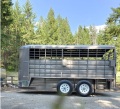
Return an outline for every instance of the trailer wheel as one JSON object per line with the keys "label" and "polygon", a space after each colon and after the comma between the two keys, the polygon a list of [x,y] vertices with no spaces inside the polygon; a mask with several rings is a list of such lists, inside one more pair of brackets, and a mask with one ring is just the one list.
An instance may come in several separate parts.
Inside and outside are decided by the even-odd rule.
{"label": "trailer wheel", "polygon": [[67,80],[61,80],[58,84],[57,86],[57,90],[58,94],[63,95],[70,95],[72,92],[73,91],[73,87],[71,82]]}
{"label": "trailer wheel", "polygon": [[78,82],[76,88],[76,92],[81,96],[85,97],[91,95],[92,91],[92,85],[89,81],[83,80],[82,80]]}

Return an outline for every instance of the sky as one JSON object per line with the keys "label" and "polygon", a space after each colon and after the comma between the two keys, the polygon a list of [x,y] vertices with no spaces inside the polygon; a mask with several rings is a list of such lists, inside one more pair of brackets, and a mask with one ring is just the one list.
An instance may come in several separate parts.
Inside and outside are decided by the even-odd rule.
{"label": "sky", "polygon": [[[43,18],[46,18],[48,13],[51,7],[54,11],[55,15],[56,18],[59,15],[63,16],[62,17],[62,18],[66,18],[66,16],[68,20],[70,25],[71,30],[73,33],[78,30],[77,29],[79,25],[84,26],[88,26],[93,25],[95,26],[104,25],[107,19],[112,12],[111,8],[118,8],[116,7],[120,6],[120,0],[29,0],[32,6],[33,10],[33,11],[36,15],[36,20],[35,18],[36,23],[40,18],[40,16],[43,16]],[[26,0],[18,0],[20,5],[23,6],[25,4]],[[12,0],[13,3],[17,2],[15,1],[17,0]]]}

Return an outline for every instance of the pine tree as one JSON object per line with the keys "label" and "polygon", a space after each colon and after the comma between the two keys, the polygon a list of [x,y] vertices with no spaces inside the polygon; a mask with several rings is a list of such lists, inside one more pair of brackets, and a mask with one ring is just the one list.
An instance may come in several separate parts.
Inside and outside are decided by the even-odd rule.
{"label": "pine tree", "polygon": [[58,44],[62,45],[60,44],[73,44],[73,38],[70,28],[67,18],[65,19],[64,19],[59,15],[56,20],[57,20],[58,29],[57,29],[58,43]]}
{"label": "pine tree", "polygon": [[22,36],[23,40],[25,43],[26,44],[32,44],[36,43],[36,40],[34,36],[35,34],[34,29],[35,25],[33,24],[35,24],[34,19],[35,19],[35,15],[32,11],[32,7],[29,0],[27,0],[24,6],[23,11],[24,18],[23,21],[24,25],[23,32],[24,30],[24,35]]}
{"label": "pine tree", "polygon": [[[119,70],[120,72],[120,43],[119,45],[120,41],[120,6],[116,8],[112,8],[112,12],[113,10],[112,15],[111,13],[107,20],[106,25],[107,23],[107,26],[104,31],[99,34],[98,39],[97,39],[99,44],[116,45],[114,46],[116,46],[117,54],[117,70]],[[114,41],[114,37],[117,37],[116,41],[115,39]]]}
{"label": "pine tree", "polygon": [[45,44],[55,44],[57,39],[56,30],[57,32],[57,25],[54,13],[54,10],[51,8],[48,13],[48,14],[45,24],[44,28],[45,40]]}
{"label": "pine tree", "polygon": [[114,23],[112,22],[116,23],[120,23],[120,6],[116,8],[111,8],[113,12],[112,15],[111,13],[107,20],[107,24]]}
{"label": "pine tree", "polygon": [[92,45],[96,45],[97,43],[97,31],[95,27],[94,26],[90,26],[89,29],[89,31],[91,39]]}
{"label": "pine tree", "polygon": [[2,0],[1,3],[1,27],[2,31],[6,26],[9,26],[12,22],[13,20],[11,14],[11,6],[13,5],[11,0]]}
{"label": "pine tree", "polygon": [[16,17],[13,17],[13,22],[8,26],[7,27],[9,31],[8,30],[10,38],[6,38],[8,39],[6,40],[8,45],[7,45],[6,49],[7,48],[6,50],[3,51],[7,54],[4,54],[6,61],[5,60],[6,64],[5,68],[8,70],[16,70],[17,72],[18,66],[18,56],[21,39],[20,37],[21,35],[21,26],[23,17],[20,16],[22,16],[22,12],[19,5],[18,1],[17,0],[13,8],[11,8],[11,15]]}
{"label": "pine tree", "polygon": [[[110,38],[109,37],[110,41],[107,43],[112,44],[114,44],[116,46],[117,52],[117,70],[119,70],[120,72],[120,6],[116,8],[112,8],[112,12],[113,10],[112,15],[111,13],[107,20],[107,30],[105,31],[105,35],[109,36]],[[114,37],[117,37],[117,40],[114,41]]]}
{"label": "pine tree", "polygon": [[11,14],[11,10],[12,4],[11,0],[2,0],[1,3],[1,21],[0,19],[1,27],[1,53],[2,61],[1,59],[2,63],[1,61],[2,65],[0,65],[6,69],[7,69],[8,65],[8,59],[10,52],[9,54],[10,39],[13,37],[10,35],[9,26],[13,21],[13,18]]}
{"label": "pine tree", "polygon": [[39,22],[38,20],[37,24],[36,28],[37,26],[36,35],[37,44],[46,44],[46,40],[45,29],[44,31],[46,22],[42,16],[41,15]]}
{"label": "pine tree", "polygon": [[75,44],[79,45],[77,44],[85,45],[83,44],[87,45],[85,44],[91,44],[90,35],[89,34],[89,30],[85,27],[80,26],[79,25],[78,30],[75,34]]}
{"label": "pine tree", "polygon": [[62,26],[64,27],[63,30],[63,35],[64,41],[63,39],[63,44],[72,44],[73,37],[71,32],[69,24],[67,18],[65,18],[64,20],[63,18],[63,22]]}

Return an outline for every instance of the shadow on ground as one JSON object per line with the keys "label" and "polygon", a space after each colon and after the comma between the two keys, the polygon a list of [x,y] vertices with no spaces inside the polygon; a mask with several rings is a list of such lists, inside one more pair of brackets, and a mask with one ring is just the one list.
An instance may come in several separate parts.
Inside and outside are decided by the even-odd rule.
{"label": "shadow on ground", "polygon": [[[21,93],[28,94],[35,94],[48,95],[58,95],[58,93],[57,92],[43,91],[20,91],[16,93],[19,93],[23,94]],[[100,96],[99,97],[101,96],[102,97],[110,97],[112,96],[108,93],[104,92],[95,92],[97,93],[92,93],[90,97]],[[80,96],[75,92],[74,92],[69,96]]]}

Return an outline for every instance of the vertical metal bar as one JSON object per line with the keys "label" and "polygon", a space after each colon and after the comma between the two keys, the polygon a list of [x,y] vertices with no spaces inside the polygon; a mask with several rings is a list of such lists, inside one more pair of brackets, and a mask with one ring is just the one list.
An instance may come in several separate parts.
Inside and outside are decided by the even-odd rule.
{"label": "vertical metal bar", "polygon": [[114,47],[114,59],[116,62],[116,49]]}
{"label": "vertical metal bar", "polygon": [[87,50],[87,72],[86,77],[88,77],[88,66],[89,54],[89,49],[85,49]]}
{"label": "vertical metal bar", "polygon": [[57,69],[57,64],[58,60],[57,57],[58,59],[57,54],[57,47],[55,51],[56,53],[56,62],[55,67],[55,71],[59,71]]}
{"label": "vertical metal bar", "polygon": [[104,79],[105,77],[105,71],[106,59],[107,61],[106,56],[106,50],[105,48],[105,53],[104,64]]}
{"label": "vertical metal bar", "polygon": [[[28,64],[28,78],[30,78],[30,49],[29,47],[28,52],[29,59]],[[19,67],[20,67],[20,66],[19,65]]]}
{"label": "vertical metal bar", "polygon": [[46,91],[46,84],[47,86],[46,79],[46,78],[44,78],[44,88]]}
{"label": "vertical metal bar", "polygon": [[45,51],[45,69],[44,78],[46,75],[46,47],[44,51]]}
{"label": "vertical metal bar", "polygon": [[35,62],[36,64],[35,55],[35,47],[33,51],[34,51],[34,77],[35,75]]}
{"label": "vertical metal bar", "polygon": [[79,54],[78,65],[78,78],[80,75],[79,76],[80,73],[80,68],[79,70],[80,62],[80,49],[77,50],[79,50]]}
{"label": "vertical metal bar", "polygon": [[40,75],[40,65],[41,67],[40,62],[40,57],[41,59],[40,54],[40,48],[39,50],[39,77]]}
{"label": "vertical metal bar", "polygon": [[9,76],[11,77],[11,83],[13,86],[13,76]]}
{"label": "vertical metal bar", "polygon": [[[64,56],[64,50],[62,48],[62,62],[63,62]],[[62,68],[61,77],[62,77],[63,70],[63,66]],[[62,63],[62,64],[63,64],[63,63]]]}
{"label": "vertical metal bar", "polygon": [[98,53],[98,49],[96,49],[96,67],[95,78],[97,74],[97,65]]}
{"label": "vertical metal bar", "polygon": [[[51,55],[50,66],[51,66],[52,66],[53,54],[52,50],[53,52],[53,49],[51,49]],[[52,71],[51,73],[51,67],[50,68],[50,78],[51,76]]]}
{"label": "vertical metal bar", "polygon": [[72,50],[70,53],[70,58],[71,62],[70,63],[70,68],[69,66],[70,70],[70,74],[71,76],[72,65],[72,61],[71,54]]}
{"label": "vertical metal bar", "polygon": [[114,83],[114,89],[116,86],[116,49],[114,47],[113,53],[114,51],[113,55],[114,55],[113,59],[115,60],[114,73],[114,80],[115,78]]}
{"label": "vertical metal bar", "polygon": [[62,50],[62,60],[63,58],[63,48]]}
{"label": "vertical metal bar", "polygon": [[95,79],[94,83],[95,81],[94,86],[94,93],[95,93],[97,86],[96,88],[97,84],[97,80]]}

